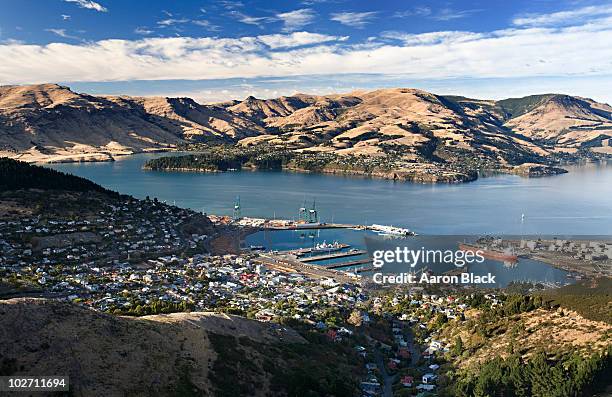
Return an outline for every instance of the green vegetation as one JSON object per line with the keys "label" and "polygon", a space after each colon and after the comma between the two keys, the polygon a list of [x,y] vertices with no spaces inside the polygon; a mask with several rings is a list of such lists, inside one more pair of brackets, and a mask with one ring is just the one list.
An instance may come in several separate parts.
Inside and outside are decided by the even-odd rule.
{"label": "green vegetation", "polygon": [[543,299],[547,299],[551,305],[557,305],[577,312],[584,317],[596,321],[602,321],[612,325],[612,279],[608,278],[600,278],[595,280],[584,281],[548,292],[542,295]]}
{"label": "green vegetation", "polygon": [[120,307],[112,306],[107,309],[107,312],[117,315],[140,316],[175,313],[180,312],[187,312],[193,310],[194,306],[193,303],[187,301],[175,302],[168,302],[155,299],[147,303],[140,301],[131,301],[129,307]]}
{"label": "green vegetation", "polygon": [[[612,345],[603,342],[609,341],[609,331],[601,330],[601,336],[593,337],[593,342],[587,342],[577,345],[567,340],[556,340],[557,333],[569,328],[580,337],[580,332],[595,332],[592,325],[574,328],[570,325],[564,325],[564,312],[559,307],[570,308],[594,320],[610,321],[610,302],[611,281],[607,279],[597,279],[548,292],[539,292],[529,295],[517,293],[531,285],[513,285],[514,293],[477,293],[455,297],[477,312],[464,321],[460,316],[452,319],[443,314],[424,310],[418,304],[412,305],[406,300],[400,300],[392,307],[384,307],[384,312],[403,313],[416,317],[425,327],[413,327],[416,342],[425,343],[425,337],[431,337],[447,342],[448,352],[436,357],[435,362],[441,365],[438,395],[446,396],[503,397],[574,397],[591,396],[609,385],[609,375],[612,370]],[[411,298],[419,301],[418,295]]]}
{"label": "green vegetation", "polygon": [[84,178],[66,174],[58,171],[6,158],[0,158],[0,192],[5,191],[24,189],[61,190],[80,192],[85,192],[92,191],[116,195],[118,194],[108,190],[99,185]]}
{"label": "green vegetation", "polygon": [[554,94],[546,94],[542,95],[533,95],[520,98],[511,98],[503,100],[497,101],[497,105],[506,113],[506,117],[509,118],[517,117],[529,112],[545,100],[546,100],[554,96]]}
{"label": "green vegetation", "polygon": [[350,346],[330,342],[322,335],[313,333],[306,336],[309,343],[261,344],[248,339],[210,333],[209,338],[217,356],[209,376],[218,396],[250,395],[252,390],[261,388],[265,379],[269,379],[271,391],[285,393],[288,397],[299,396],[354,396],[357,390],[352,371],[358,363]]}
{"label": "green vegetation", "polygon": [[286,148],[261,144],[262,145],[244,147],[227,145],[199,146],[200,152],[188,155],[162,157],[148,161],[143,168],[149,170],[188,170],[210,172],[227,171],[233,169],[239,170],[245,168],[249,169],[272,170],[289,169],[320,172],[324,170],[346,172],[370,173],[376,170],[390,170],[399,159],[399,154],[389,153],[383,157],[355,156],[351,155],[341,156],[333,153],[311,152],[295,152]]}
{"label": "green vegetation", "polygon": [[548,359],[545,353],[541,352],[527,360],[523,359],[518,355],[513,355],[505,359],[501,358],[496,358],[480,366],[478,373],[460,374],[453,382],[449,391],[451,395],[483,397],[505,396],[564,397],[591,396],[595,392],[604,388],[609,380],[608,376],[612,370],[612,346],[608,351],[585,358],[576,353],[570,353],[561,359],[553,360]]}
{"label": "green vegetation", "polygon": [[279,169],[291,159],[291,152],[283,150],[271,150],[267,146],[247,147],[242,147],[227,145],[215,145],[206,147],[200,152],[196,154],[181,156],[169,156],[151,160],[146,163],[144,168],[154,170],[178,170],[183,169],[209,171],[226,171],[229,169],[240,169],[243,167],[249,167],[263,169]]}

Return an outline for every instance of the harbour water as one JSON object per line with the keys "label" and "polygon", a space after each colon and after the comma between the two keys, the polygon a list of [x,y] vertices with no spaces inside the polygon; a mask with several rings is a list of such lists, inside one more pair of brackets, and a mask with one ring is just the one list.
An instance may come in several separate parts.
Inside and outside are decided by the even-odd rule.
{"label": "harbour water", "polygon": [[[180,206],[210,213],[231,215],[235,197],[240,196],[243,216],[293,219],[298,217],[298,209],[306,199],[308,206],[314,199],[322,221],[361,224],[376,223],[410,228],[422,234],[612,234],[612,164],[594,164],[567,167],[570,172],[562,175],[532,179],[511,175],[497,175],[479,179],[471,183],[451,185],[444,184],[426,185],[350,176],[343,176],[281,172],[256,172],[246,171],[210,174],[198,173],[145,171],[140,169],[146,160],[163,154],[136,155],[122,158],[115,162],[54,164],[50,167],[90,179],[108,188],[140,198],[151,196]],[[521,222],[522,213],[526,218]]]}
{"label": "harbour water", "polygon": [[[142,154],[121,158],[116,162],[54,164],[49,167],[90,179],[110,189],[141,198],[148,196],[179,206],[214,214],[231,214],[236,196],[240,196],[242,216],[297,219],[298,209],[305,201],[309,207],[315,199],[320,221],[356,224],[383,224],[409,228],[420,234],[439,235],[449,234],[482,235],[525,234],[612,235],[612,164],[598,163],[566,167],[571,172],[562,175],[532,179],[511,175],[492,175],[470,183],[453,185],[425,185],[360,177],[280,172],[258,172],[244,171],[212,174],[198,173],[144,171],[140,168],[147,160],[164,154]],[[263,245],[268,249],[284,250],[310,246],[323,241],[338,241],[364,249],[364,232],[344,230],[260,232],[247,238],[247,245]],[[503,283],[515,280],[545,281],[552,282],[564,280],[565,272],[540,263],[527,263],[523,261],[511,269],[500,267],[499,272],[505,275]]]}

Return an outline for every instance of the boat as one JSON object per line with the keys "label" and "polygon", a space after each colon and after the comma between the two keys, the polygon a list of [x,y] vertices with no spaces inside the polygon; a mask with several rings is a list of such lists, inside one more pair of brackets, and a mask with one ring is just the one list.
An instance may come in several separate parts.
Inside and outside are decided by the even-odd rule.
{"label": "boat", "polygon": [[342,244],[341,244],[336,241],[330,244],[326,243],[326,241],[323,241],[323,243],[317,243],[310,252],[328,252],[339,251],[343,249],[344,248]]}
{"label": "boat", "polygon": [[409,229],[382,225],[374,224],[370,226],[370,229],[377,232],[382,235],[408,236],[412,236],[416,234]]}
{"label": "boat", "polygon": [[250,245],[249,248],[252,251],[261,251],[265,250],[265,247],[262,245]]}
{"label": "boat", "polygon": [[464,243],[460,243],[458,248],[462,251],[476,253],[478,252],[485,258],[505,262],[518,262],[518,256],[510,249],[501,250],[478,246],[479,245]]}

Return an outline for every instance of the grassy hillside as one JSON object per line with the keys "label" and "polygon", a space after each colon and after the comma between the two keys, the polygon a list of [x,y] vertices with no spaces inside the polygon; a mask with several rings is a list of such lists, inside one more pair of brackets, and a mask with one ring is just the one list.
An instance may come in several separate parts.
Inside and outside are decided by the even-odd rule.
{"label": "grassy hillside", "polygon": [[532,95],[520,98],[510,98],[502,100],[496,102],[499,107],[503,110],[506,115],[506,118],[512,118],[517,117],[529,112],[540,104],[545,100],[555,95],[553,94],[543,94],[541,95]]}
{"label": "grassy hillside", "polygon": [[[560,302],[568,296],[568,291],[560,290],[553,294],[560,301],[549,301],[550,296],[508,295],[497,295],[498,303],[493,305],[477,293],[471,300],[473,309],[466,313],[466,321],[454,320],[432,322],[429,326],[435,329],[432,335],[434,339],[450,342],[450,350],[437,360],[442,366],[440,383],[442,395],[487,397],[502,396],[528,396],[549,397],[590,396],[609,385],[608,375],[612,369],[612,327],[604,322],[589,320]],[[584,293],[581,287],[573,288],[586,296],[594,293]],[[600,292],[604,291],[607,285],[600,285]]]}
{"label": "grassy hillside", "polygon": [[612,325],[612,279],[608,278],[599,278],[599,279],[584,281],[558,289],[549,291],[547,294],[543,295],[544,298],[550,300],[552,304],[578,312],[582,316],[588,319],[592,320],[605,322]]}
{"label": "grassy hillside", "polygon": [[207,313],[181,313],[134,318],[108,315],[70,304],[38,299],[0,300],[0,334],[4,336],[0,349],[0,375],[43,374],[61,373],[70,376],[71,390],[75,395],[100,396],[130,395],[185,396],[351,396],[355,395],[356,385],[353,371],[362,365],[351,346],[335,344],[324,338],[304,338],[289,327],[264,323],[236,316]]}

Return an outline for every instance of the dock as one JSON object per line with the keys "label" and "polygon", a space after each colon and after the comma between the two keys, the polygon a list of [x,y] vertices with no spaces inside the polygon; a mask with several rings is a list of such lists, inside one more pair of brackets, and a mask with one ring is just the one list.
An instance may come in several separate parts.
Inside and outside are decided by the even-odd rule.
{"label": "dock", "polygon": [[[279,251],[278,254],[287,254],[294,255],[298,257],[300,257],[313,252],[314,248],[300,248],[298,249],[282,251]],[[337,249],[345,249],[350,247],[350,245],[346,244],[340,244]]]}
{"label": "dock", "polygon": [[328,269],[322,266],[303,263],[297,260],[284,257],[280,257],[269,254],[262,254],[254,260],[273,269],[283,272],[298,272],[318,279],[325,278],[332,278],[339,282],[356,282],[355,278],[351,276],[346,272],[332,269]]}
{"label": "dock", "polygon": [[347,229],[364,230],[368,230],[369,227],[365,225],[348,224],[334,223],[319,223],[321,224],[311,225],[290,224],[283,226],[273,226],[269,224],[262,225],[262,228],[266,230],[302,230],[325,229]]}
{"label": "dock", "polygon": [[327,269],[334,269],[347,267],[359,265],[367,264],[371,263],[371,259],[367,258],[365,259],[357,260],[346,262],[341,262],[328,264],[318,265],[322,267],[323,267]]}
{"label": "dock", "polygon": [[330,254],[311,256],[302,258],[299,260],[306,263],[311,262],[322,260],[326,260],[340,258],[363,255],[368,253],[366,250],[354,250],[350,251],[342,252],[328,253]]}

